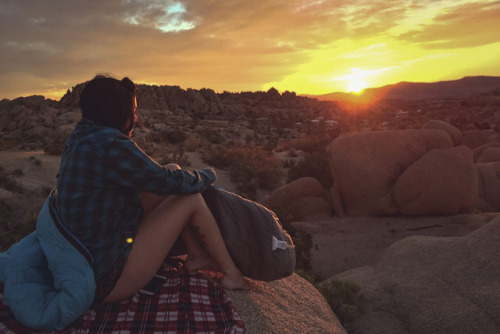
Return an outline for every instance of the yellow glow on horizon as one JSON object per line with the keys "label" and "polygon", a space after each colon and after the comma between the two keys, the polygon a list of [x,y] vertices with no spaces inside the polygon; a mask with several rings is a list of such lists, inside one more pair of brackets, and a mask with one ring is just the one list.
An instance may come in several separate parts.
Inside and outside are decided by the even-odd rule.
{"label": "yellow glow on horizon", "polygon": [[360,79],[354,79],[348,83],[348,92],[356,93],[360,93],[367,87],[366,82]]}
{"label": "yellow glow on horizon", "polygon": [[[488,75],[499,75],[498,71],[494,72],[485,71],[486,65],[497,62],[496,58],[500,52],[500,42],[474,47],[456,48],[452,50],[444,49],[425,49],[417,45],[405,43],[386,37],[382,38],[353,41],[346,40],[312,52],[310,57],[311,61],[297,66],[291,70],[290,74],[278,81],[267,83],[263,88],[275,87],[281,92],[286,90],[294,91],[298,94],[307,94],[318,95],[339,92],[355,91],[364,88],[373,88],[397,83],[402,81],[413,82],[433,82],[445,80],[456,80],[465,76]],[[337,56],[332,58],[334,49]],[[358,69],[359,74],[355,74],[354,69]]]}
{"label": "yellow glow on horizon", "polygon": [[367,86],[365,75],[366,72],[364,72],[357,68],[353,68],[355,69],[352,69],[352,73],[344,77],[347,82],[347,90],[348,92],[359,93],[364,90]]}

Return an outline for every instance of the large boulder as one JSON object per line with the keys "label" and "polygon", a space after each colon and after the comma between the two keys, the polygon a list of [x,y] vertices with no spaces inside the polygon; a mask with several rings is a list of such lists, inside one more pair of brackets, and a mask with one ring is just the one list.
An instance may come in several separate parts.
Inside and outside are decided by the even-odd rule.
{"label": "large boulder", "polygon": [[495,147],[500,147],[500,143],[498,142],[491,142],[484,144],[474,149],[473,152],[474,162],[477,162],[484,151],[490,148]]}
{"label": "large boulder", "polygon": [[473,149],[477,148],[492,141],[491,139],[485,131],[481,130],[470,130],[468,131],[464,131],[463,134],[462,141],[463,145],[469,146],[472,150]]}
{"label": "large boulder", "polygon": [[290,219],[299,220],[312,215],[319,215],[324,214],[329,215],[330,207],[325,195],[323,187],[317,179],[310,177],[304,177],[293,181],[286,185],[276,189],[271,193],[266,203],[269,208],[276,211],[281,211],[291,216]]}
{"label": "large boulder", "polygon": [[478,175],[478,184],[479,198],[475,208],[484,211],[500,211],[500,162],[492,162],[488,163],[479,163],[475,164]]}
{"label": "large boulder", "polygon": [[370,334],[374,333],[401,334],[427,334],[431,333],[450,334],[495,334],[500,333],[500,263],[497,258],[500,251],[500,216],[464,237],[452,237],[444,238],[425,236],[416,236],[404,239],[391,245],[374,265],[355,269],[335,276],[336,279],[351,281],[359,285],[367,301],[366,313],[357,319],[349,330],[350,334]]}
{"label": "large boulder", "polygon": [[314,333],[347,334],[323,296],[307,281],[296,274],[277,281],[265,282],[250,280],[251,289],[247,291],[225,290],[232,301],[235,308],[245,324],[247,334],[274,333]]}
{"label": "large boulder", "polygon": [[439,215],[429,215],[416,217],[400,215],[387,217],[336,217],[325,219],[309,219],[305,221],[296,221],[291,223],[293,227],[310,235],[313,246],[310,250],[310,262],[313,273],[317,279],[323,280],[346,271],[375,263],[382,252],[395,242],[410,236],[419,235],[442,237],[462,237],[484,225],[496,217],[500,213],[477,213],[447,216]]}
{"label": "large boulder", "polygon": [[435,129],[442,130],[448,133],[453,142],[454,146],[458,146],[461,145],[462,141],[462,133],[459,129],[452,125],[444,121],[438,120],[430,120],[424,124],[423,129]]}
{"label": "large boulder", "polygon": [[495,162],[500,162],[500,147],[490,147],[484,150],[484,151],[479,157],[477,161],[478,163]]}
{"label": "large boulder", "polygon": [[432,129],[420,129],[418,130],[396,130],[364,133],[342,136],[333,141],[329,149],[330,166],[335,184],[334,188],[338,194],[334,197],[334,204],[336,197],[342,201],[342,211],[351,216],[368,216],[387,215],[399,213],[397,206],[394,200],[393,188],[400,175],[410,166],[433,149],[441,149],[454,147],[450,137],[445,131]]}
{"label": "large boulder", "polygon": [[478,180],[476,171],[472,162],[472,150],[467,147],[459,147],[468,152],[468,159],[464,159],[462,150],[458,154],[452,149],[435,149],[430,151],[403,172],[394,185],[394,199],[399,211],[404,214],[409,215],[443,214],[448,215],[467,212],[473,209],[478,197]]}

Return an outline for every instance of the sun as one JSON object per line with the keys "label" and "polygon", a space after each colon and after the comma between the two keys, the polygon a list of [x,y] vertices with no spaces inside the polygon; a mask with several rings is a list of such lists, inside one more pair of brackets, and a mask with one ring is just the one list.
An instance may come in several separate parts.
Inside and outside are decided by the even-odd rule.
{"label": "sun", "polygon": [[367,86],[366,82],[363,79],[359,78],[353,78],[348,81],[348,92],[357,93],[361,93]]}
{"label": "sun", "polygon": [[347,83],[347,86],[348,92],[357,93],[361,93],[367,86],[367,84],[365,80],[366,74],[366,72],[362,71],[361,70],[357,68],[353,68],[352,70],[351,68],[351,73],[345,76],[345,79]]}

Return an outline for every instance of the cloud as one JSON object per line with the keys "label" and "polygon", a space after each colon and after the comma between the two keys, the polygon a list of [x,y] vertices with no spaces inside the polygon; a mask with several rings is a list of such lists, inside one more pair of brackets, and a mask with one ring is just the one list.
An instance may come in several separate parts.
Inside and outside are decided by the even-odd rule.
{"label": "cloud", "polygon": [[[177,85],[194,88],[209,87],[217,91],[260,90],[269,82],[280,82],[289,75],[295,75],[299,83],[304,70],[313,68],[313,77],[334,66],[345,66],[346,61],[338,61],[352,57],[348,66],[357,66],[355,56],[372,52],[375,59],[382,51],[385,55],[397,49],[392,42],[417,45],[423,48],[453,48],[490,43],[498,29],[498,2],[476,2],[465,4],[468,0],[405,1],[401,0],[238,0],[226,1],[204,0],[81,0],[64,1],[56,0],[33,1],[2,0],[0,4],[0,76],[0,97],[14,97],[21,92],[51,92],[87,80],[98,72],[106,72],[118,76],[128,76],[138,81]],[[387,47],[369,51],[362,48],[375,43],[384,43]],[[447,10],[437,14],[426,13],[437,6]],[[347,39],[351,49],[339,47]],[[380,62],[387,58],[379,56]]]}
{"label": "cloud", "polygon": [[211,86],[215,81],[215,89],[258,89],[264,82],[284,76],[294,65],[310,60],[304,51],[311,50],[336,38],[335,31],[343,30],[330,15],[323,14],[317,10],[326,4],[320,1],[301,9],[297,7],[304,1],[183,1],[163,0],[145,1],[137,0],[77,1],[65,2],[48,0],[43,2],[4,1],[0,6],[0,30],[13,32],[0,37],[1,60],[0,71],[3,78],[0,83],[0,91],[3,95],[12,88],[5,84],[5,78],[22,73],[42,79],[79,82],[100,71],[115,73],[130,72],[132,77],[140,76],[139,80],[179,84],[186,86]]}
{"label": "cloud", "polygon": [[493,2],[480,2],[468,3],[454,6],[452,2],[448,8],[441,12],[429,23],[417,29],[401,34],[398,38],[401,40],[417,44],[424,48],[431,49],[448,49],[474,47],[498,42],[498,32],[500,28],[500,1]]}

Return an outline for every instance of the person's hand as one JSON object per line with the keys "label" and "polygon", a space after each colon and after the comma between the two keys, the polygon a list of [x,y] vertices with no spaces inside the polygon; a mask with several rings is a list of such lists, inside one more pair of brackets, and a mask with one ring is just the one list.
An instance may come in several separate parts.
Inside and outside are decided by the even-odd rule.
{"label": "person's hand", "polygon": [[172,170],[177,170],[182,168],[177,164],[175,163],[170,163],[164,166],[167,167],[165,168]]}
{"label": "person's hand", "polygon": [[216,174],[215,169],[211,167],[207,167],[200,171],[200,172],[204,174],[210,179],[212,183],[215,182],[216,178]]}

